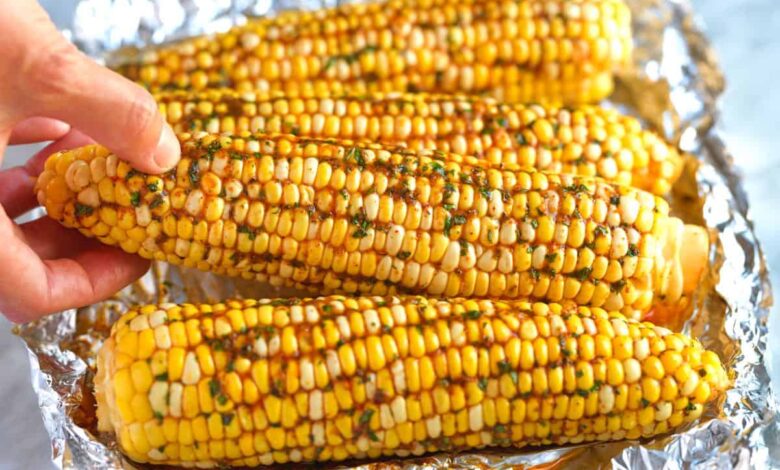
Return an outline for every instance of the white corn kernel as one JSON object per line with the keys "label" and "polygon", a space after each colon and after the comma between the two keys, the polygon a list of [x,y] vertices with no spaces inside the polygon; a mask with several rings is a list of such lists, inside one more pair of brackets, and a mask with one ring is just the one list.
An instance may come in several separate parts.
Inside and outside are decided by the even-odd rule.
{"label": "white corn kernel", "polygon": [[331,350],[327,350],[325,354],[326,358],[326,367],[332,379],[337,380],[341,375],[340,362],[337,351]]}
{"label": "white corn kernel", "polygon": [[393,415],[394,422],[399,424],[403,423],[407,421],[407,413],[406,402],[402,396],[396,396],[390,404]]}
{"label": "white corn kernel", "polygon": [[193,216],[199,216],[203,208],[205,197],[204,193],[200,189],[195,189],[188,195],[185,204],[185,208],[188,213]]}
{"label": "white corn kernel", "polygon": [[254,343],[254,351],[260,358],[264,358],[268,357],[268,346],[265,338],[258,336]]}
{"label": "white corn kernel", "polygon": [[324,446],[326,442],[325,439],[325,433],[324,424],[321,422],[316,422],[312,424],[311,432],[313,445],[318,446]]}
{"label": "white corn kernel", "polygon": [[448,273],[453,271],[457,268],[460,261],[461,246],[458,241],[450,241],[445,252],[443,257],[441,261],[441,270]]}
{"label": "white corn kernel", "polygon": [[300,385],[303,389],[308,391],[313,389],[315,385],[314,373],[314,369],[310,359],[306,358],[302,358],[299,365],[300,371]]}
{"label": "white corn kernel", "polygon": [[320,421],[323,417],[323,398],[321,390],[313,390],[309,396],[309,418],[314,421]]}
{"label": "white corn kernel", "polygon": [[92,207],[96,207],[100,204],[100,200],[98,191],[96,186],[92,185],[85,188],[79,192],[77,198],[78,202],[84,205]]}
{"label": "white corn kernel", "polygon": [[390,407],[386,404],[381,404],[379,412],[380,424],[383,429],[389,429],[393,428],[396,424],[391,411]]}
{"label": "white corn kernel", "polygon": [[169,333],[168,325],[162,325],[155,328],[154,329],[155,343],[159,349],[169,349],[171,346],[171,341]]}
{"label": "white corn kernel", "polygon": [[613,387],[604,383],[599,390],[598,396],[599,398],[599,403],[598,407],[601,414],[607,414],[612,411],[614,405],[615,397]]}
{"label": "white corn kernel", "polygon": [[192,385],[197,384],[201,377],[201,370],[196,356],[193,351],[189,351],[185,357],[182,375],[182,383],[186,385]]}
{"label": "white corn kernel", "polygon": [[106,159],[102,157],[94,158],[90,163],[90,168],[92,181],[96,183],[102,180],[106,175]]}
{"label": "white corn kernel", "polygon": [[482,407],[480,403],[469,408],[469,429],[473,432],[477,432],[483,428],[483,418]]}
{"label": "white corn kernel", "polygon": [[369,309],[363,312],[363,317],[366,327],[366,331],[370,334],[375,334],[381,332],[381,326],[378,314],[376,310],[372,309]]}
{"label": "white corn kernel", "polygon": [[441,433],[441,420],[440,416],[436,415],[427,419],[425,422],[427,432],[429,438],[434,438],[434,439],[439,437]]}
{"label": "white corn kernel", "polygon": [[166,381],[155,381],[150,388],[148,398],[149,396],[150,405],[153,411],[164,415],[168,415],[168,407],[169,385]]}
{"label": "white corn kernel", "polygon": [[146,315],[139,315],[131,320],[129,326],[131,331],[138,332],[149,329],[150,325],[148,319]]}
{"label": "white corn kernel", "polygon": [[405,368],[403,362],[398,358],[391,366],[391,371],[393,378],[395,389],[397,393],[401,394],[405,392],[407,387],[406,382]]}
{"label": "white corn kernel", "polygon": [[640,362],[636,359],[632,358],[628,358],[623,361],[624,375],[626,383],[630,384],[638,381],[641,377],[641,366]]}
{"label": "white corn kernel", "polygon": [[150,209],[148,205],[144,204],[135,208],[136,220],[137,224],[142,227],[147,227],[151,223],[152,219]]}
{"label": "white corn kernel", "polygon": [[655,420],[660,422],[665,421],[671,417],[673,410],[672,403],[668,402],[660,402],[655,405],[656,412],[655,415]]}
{"label": "white corn kernel", "polygon": [[177,382],[175,382],[170,385],[168,398],[169,414],[173,417],[179,418],[182,414],[182,410],[181,405],[182,405],[183,385]]}
{"label": "white corn kernel", "polygon": [[105,168],[107,176],[112,178],[116,176],[118,162],[118,158],[115,154],[110,154],[106,159],[106,164]]}
{"label": "white corn kernel", "polygon": [[312,324],[317,324],[320,318],[319,310],[313,305],[307,305],[305,308],[305,312],[306,322]]}

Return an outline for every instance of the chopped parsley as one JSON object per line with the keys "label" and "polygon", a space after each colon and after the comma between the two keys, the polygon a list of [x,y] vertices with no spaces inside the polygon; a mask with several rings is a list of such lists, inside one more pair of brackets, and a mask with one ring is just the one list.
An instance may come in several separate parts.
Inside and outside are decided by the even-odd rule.
{"label": "chopped parsley", "polygon": [[78,216],[87,216],[91,215],[94,211],[94,210],[95,209],[90,206],[81,204],[80,203],[76,203],[75,208],[75,215]]}
{"label": "chopped parsley", "polygon": [[368,235],[368,231],[371,227],[371,223],[366,217],[364,213],[360,212],[352,216],[351,223],[357,227],[355,231],[351,234],[353,238],[362,238]]}
{"label": "chopped parsley", "polygon": [[481,312],[477,310],[471,310],[464,313],[465,318],[470,319],[477,319],[481,316]]}
{"label": "chopped parsley", "polygon": [[480,379],[479,377],[477,384],[478,386],[483,392],[486,391],[488,384],[488,379],[483,377],[481,377]]}
{"label": "chopped parsley", "polygon": [[221,388],[219,382],[215,379],[211,379],[208,384],[209,388],[210,396],[214,397],[220,392]]}
{"label": "chopped parsley", "polygon": [[449,235],[452,227],[456,225],[461,225],[465,224],[466,220],[465,216],[461,215],[456,215],[451,217],[447,216],[444,223],[444,234]]}
{"label": "chopped parsley", "polygon": [[345,156],[345,161],[354,160],[361,169],[365,169],[365,160],[361,149],[357,147],[351,147],[347,152]]}
{"label": "chopped parsley", "polygon": [[243,233],[247,235],[249,239],[250,240],[254,240],[256,237],[256,233],[249,227],[245,225],[242,225],[237,228],[238,233]]}
{"label": "chopped parsley", "polygon": [[573,275],[578,281],[583,282],[587,279],[588,279],[591,274],[592,270],[593,269],[589,267],[585,267],[581,269],[574,272],[573,271]]}
{"label": "chopped parsley", "polygon": [[580,183],[581,184],[573,184],[568,186],[564,186],[563,190],[566,192],[578,193],[581,192],[586,192],[588,191],[588,187],[584,184]]}
{"label": "chopped parsley", "polygon": [[193,186],[195,186],[199,183],[200,177],[199,171],[200,172],[198,160],[193,160],[188,171],[188,176],[190,181]]}
{"label": "chopped parsley", "polygon": [[160,206],[164,203],[164,200],[162,196],[158,195],[151,201],[150,206],[149,204],[150,209],[154,209]]}
{"label": "chopped parsley", "polygon": [[614,292],[620,292],[625,287],[626,283],[626,281],[622,279],[619,280],[611,284],[611,290]]}
{"label": "chopped parsley", "polygon": [[359,425],[367,425],[370,421],[375,411],[372,409],[368,409],[364,410],[359,419]]}

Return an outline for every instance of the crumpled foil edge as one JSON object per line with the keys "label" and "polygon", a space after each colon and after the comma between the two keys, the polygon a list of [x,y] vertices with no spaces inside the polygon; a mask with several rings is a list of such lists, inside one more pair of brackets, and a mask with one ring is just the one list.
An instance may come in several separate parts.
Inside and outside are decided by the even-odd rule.
{"label": "crumpled foil edge", "polygon": [[[710,230],[714,246],[712,256],[712,291],[701,296],[701,312],[724,310],[722,317],[696,314],[684,328],[702,339],[706,347],[716,346],[733,373],[734,387],[725,395],[721,414],[683,432],[642,442],[605,443],[563,448],[436,455],[418,459],[382,463],[403,468],[469,468],[493,466],[548,466],[581,468],[585,454],[593,454],[590,467],[637,468],[768,468],[780,465],[771,447],[780,434],[777,400],[772,392],[766,364],[767,319],[772,301],[766,265],[748,215],[748,201],[718,125],[719,97],[723,89],[723,78],[711,47],[686,0],[627,0],[635,14],[637,37],[636,76],[620,77],[613,104],[635,114],[676,140],[700,162],[695,174],[703,221]],[[86,312],[71,310],[16,328],[29,348],[33,387],[39,399],[45,426],[51,437],[53,462],[60,468],[132,468],[110,442],[79,425],[72,416],[82,402],[88,364],[70,349],[74,343],[97,346],[89,332],[79,331],[78,320]],[[308,8],[320,6],[321,2],[281,0],[166,1],[162,0],[84,0],[79,2],[70,36],[79,47],[96,57],[119,47],[154,43],[196,33],[222,30],[245,19],[242,12],[264,14],[289,7]],[[149,274],[140,282],[147,287],[140,296],[136,285],[118,295],[127,302],[155,299],[154,278]],[[213,281],[213,276],[198,274],[195,282]],[[373,463],[362,463],[353,468],[373,468]]]}

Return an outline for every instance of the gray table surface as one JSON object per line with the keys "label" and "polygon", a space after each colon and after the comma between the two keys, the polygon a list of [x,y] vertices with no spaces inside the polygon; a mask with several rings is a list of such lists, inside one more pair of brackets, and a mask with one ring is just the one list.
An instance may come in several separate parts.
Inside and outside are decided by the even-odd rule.
{"label": "gray table surface", "polygon": [[[772,272],[772,284],[776,286],[780,276],[780,224],[773,220],[780,203],[780,153],[772,149],[780,149],[780,135],[777,118],[780,107],[780,87],[770,86],[769,77],[780,77],[780,35],[780,4],[775,0],[729,0],[725,1],[693,0],[696,9],[706,24],[727,75],[728,87],[723,103],[723,124],[727,132],[727,139],[737,159],[751,203],[752,215]],[[0,469],[51,469],[49,441],[41,420],[36,398],[30,384],[27,353],[21,341],[10,333],[11,326],[5,318],[0,319],[0,396],[6,405],[0,418]],[[72,0],[42,0],[57,22],[68,21]],[[32,147],[12,148],[5,157],[4,167],[18,164],[30,155]],[[780,343],[774,342],[771,360],[774,383],[780,385]],[[776,338],[780,331],[780,320],[775,314],[770,321],[771,332]]]}

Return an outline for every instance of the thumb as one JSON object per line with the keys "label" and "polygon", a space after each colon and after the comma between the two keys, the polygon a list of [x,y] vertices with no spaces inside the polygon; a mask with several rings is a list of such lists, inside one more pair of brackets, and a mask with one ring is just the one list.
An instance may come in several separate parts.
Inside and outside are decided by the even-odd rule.
{"label": "thumb", "polygon": [[93,61],[79,51],[58,32],[41,8],[34,2],[20,2],[21,9],[30,9],[28,15],[43,15],[45,20],[31,21],[27,23],[35,26],[17,33],[17,39],[22,36],[21,46],[25,48],[16,71],[23,110],[29,115],[53,118],[66,122],[110,149],[137,169],[152,173],[162,172],[174,167],[180,156],[179,144],[172,129],[166,124],[150,94],[139,86]]}

